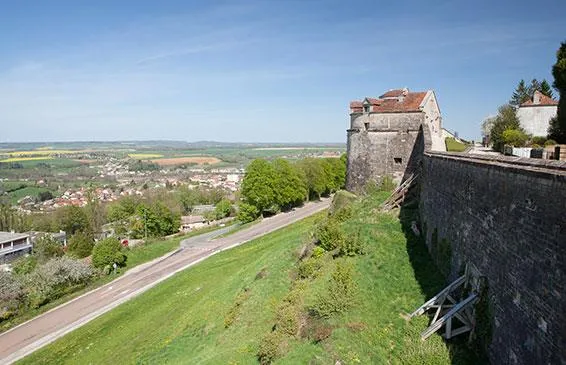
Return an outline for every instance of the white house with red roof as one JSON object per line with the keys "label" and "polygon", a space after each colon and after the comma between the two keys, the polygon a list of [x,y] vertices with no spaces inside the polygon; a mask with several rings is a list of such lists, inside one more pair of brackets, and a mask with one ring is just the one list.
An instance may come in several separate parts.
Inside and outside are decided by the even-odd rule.
{"label": "white house with red roof", "polygon": [[547,132],[550,120],[555,117],[557,113],[558,101],[555,100],[545,95],[538,91],[535,91],[533,97],[520,105],[517,111],[517,116],[520,122],[521,127],[525,130],[526,133],[535,136],[547,136],[548,132]]}

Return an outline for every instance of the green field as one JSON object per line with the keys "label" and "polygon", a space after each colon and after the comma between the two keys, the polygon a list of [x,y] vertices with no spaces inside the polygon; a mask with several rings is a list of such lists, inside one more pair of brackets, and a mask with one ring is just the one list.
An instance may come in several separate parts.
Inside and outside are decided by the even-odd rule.
{"label": "green field", "polygon": [[[233,249],[222,252],[183,272],[22,360],[23,364],[49,364],[53,363],[90,364],[118,363],[127,364],[195,363],[218,364],[257,364],[257,352],[262,339],[271,332],[284,297],[290,292],[293,282],[297,283],[297,253],[316,220],[322,218],[320,214]],[[281,356],[274,362],[278,364],[334,364],[338,359],[343,364],[477,364],[477,359],[457,345],[448,345],[436,334],[423,343],[419,335],[429,321],[423,317],[408,322],[399,315],[411,311],[443,286],[444,280],[432,263],[421,239],[413,236],[396,216],[376,212],[375,208],[388,193],[381,193],[356,205],[353,218],[345,223],[348,232],[358,232],[368,246],[366,255],[332,260],[327,254],[319,277],[300,281],[304,290],[301,304],[307,309],[320,293],[326,290],[329,275],[340,261],[354,264],[358,290],[351,310],[327,319],[326,326],[332,330],[329,336],[318,343],[300,336],[288,337],[281,345]],[[227,329],[225,320],[231,315],[233,320]]]}
{"label": "green field", "polygon": [[449,137],[445,139],[446,149],[449,152],[462,152],[466,150],[467,146],[466,144],[457,141],[453,138]]}
{"label": "green field", "polygon": [[41,192],[45,192],[50,190],[48,189],[39,187],[31,186],[27,186],[27,187],[13,191],[13,192],[8,193],[9,198],[10,196],[10,202],[15,205],[17,201],[22,198],[26,196],[31,196],[32,198],[36,198]]}

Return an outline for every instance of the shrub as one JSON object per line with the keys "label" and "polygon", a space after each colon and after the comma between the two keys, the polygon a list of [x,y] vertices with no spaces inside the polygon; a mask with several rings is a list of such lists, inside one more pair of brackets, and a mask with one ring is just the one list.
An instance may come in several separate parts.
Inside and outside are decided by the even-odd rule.
{"label": "shrub", "polygon": [[262,338],[260,342],[257,357],[261,365],[271,364],[274,360],[282,355],[284,351],[285,343],[284,337],[282,333],[277,331],[273,331],[268,334]]}
{"label": "shrub", "polygon": [[332,216],[335,220],[339,222],[343,222],[348,220],[352,218],[353,214],[353,210],[351,206],[347,205],[335,211]]}
{"label": "shrub", "polygon": [[79,260],[75,260],[67,257],[55,258],[40,266],[30,274],[25,277],[25,286],[29,293],[29,300],[32,307],[36,308],[48,302],[57,298],[66,292],[66,289],[75,285],[84,285],[97,274],[89,265]]}
{"label": "shrub", "polygon": [[314,248],[312,252],[312,258],[316,258],[315,259],[322,257],[326,251],[322,248],[322,247],[318,246]]}
{"label": "shrub", "polygon": [[259,210],[254,206],[250,204],[245,203],[241,203],[239,206],[239,210],[237,215],[237,219],[242,223],[246,223],[251,222],[255,220],[259,217]]}
{"label": "shrub", "polygon": [[57,241],[51,236],[51,235],[47,234],[37,239],[33,246],[33,252],[37,259],[40,263],[45,262],[49,260],[54,257],[58,257],[63,256],[64,252],[62,245]]}
{"label": "shrub", "polygon": [[23,288],[17,277],[5,271],[0,271],[0,320],[6,319],[12,316],[17,309],[22,305],[25,295]]}
{"label": "shrub", "polygon": [[314,313],[320,317],[328,317],[336,313],[341,313],[352,307],[355,303],[355,299],[357,292],[357,285],[353,278],[353,266],[346,262],[338,262],[329,282],[328,288],[324,295],[319,295],[314,306],[311,308]]}
{"label": "shrub", "polygon": [[502,137],[504,143],[508,145],[511,145],[515,147],[524,147],[529,137],[522,131],[518,129],[508,129],[503,132]]}
{"label": "shrub", "polygon": [[339,255],[351,256],[364,253],[364,247],[357,234],[347,236],[340,226],[339,222],[334,219],[327,219],[327,220],[318,225],[315,231],[315,237],[318,239],[320,247],[327,251],[335,251]]}
{"label": "shrub", "polygon": [[307,315],[304,321],[304,325],[301,329],[300,337],[308,339],[315,343],[318,343],[330,337],[333,331],[333,327],[328,324],[322,319],[318,317],[311,315]]}
{"label": "shrub", "polygon": [[107,265],[112,266],[115,262],[119,267],[125,264],[127,257],[122,251],[122,246],[119,241],[115,238],[107,238],[100,241],[94,246],[92,253],[92,262],[93,266],[99,268],[103,268]]}
{"label": "shrub", "polygon": [[279,308],[276,315],[276,330],[286,334],[292,336],[296,335],[299,329],[299,312],[297,307],[293,304],[288,302],[284,302]]}
{"label": "shrub", "polygon": [[233,305],[227,314],[224,320],[224,327],[229,328],[235,321],[239,315],[241,310],[241,307],[245,301],[249,298],[250,294],[250,288],[246,288],[241,292],[239,293],[235,300]]}
{"label": "shrub", "polygon": [[381,179],[380,183],[379,188],[380,191],[393,191],[397,186],[392,177],[388,175],[386,175]]}
{"label": "shrub", "polygon": [[339,190],[335,194],[331,205],[329,209],[330,214],[334,214],[334,212],[338,211],[343,208],[350,205],[353,201],[357,198],[355,194],[349,192],[344,190]]}
{"label": "shrub", "polygon": [[227,199],[223,199],[217,203],[215,207],[214,214],[215,219],[221,219],[230,216],[232,211],[232,206],[231,202]]}
{"label": "shrub", "polygon": [[69,240],[68,251],[71,255],[77,258],[82,258],[90,256],[92,252],[94,245],[94,241],[92,237],[82,232],[78,232],[72,236]]}
{"label": "shrub", "polygon": [[305,279],[315,277],[318,272],[322,266],[320,259],[314,257],[310,257],[299,264],[298,269],[298,277]]}
{"label": "shrub", "polygon": [[540,136],[533,136],[530,141],[531,146],[538,145],[540,146],[545,144],[546,141],[546,137]]}
{"label": "shrub", "polygon": [[21,257],[16,260],[11,264],[12,268],[14,274],[22,276],[30,273],[36,268],[37,264],[37,258],[32,255],[28,255]]}
{"label": "shrub", "polygon": [[557,143],[556,141],[552,139],[548,139],[544,144],[545,147],[552,146],[556,145]]}

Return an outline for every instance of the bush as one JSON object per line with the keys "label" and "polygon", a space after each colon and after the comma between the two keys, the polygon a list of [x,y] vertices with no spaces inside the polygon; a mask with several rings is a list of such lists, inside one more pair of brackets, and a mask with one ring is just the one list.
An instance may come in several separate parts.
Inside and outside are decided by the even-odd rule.
{"label": "bush", "polygon": [[30,305],[35,308],[59,297],[67,292],[67,289],[73,286],[86,284],[96,273],[89,265],[79,260],[75,260],[67,257],[55,258],[40,266],[30,274],[25,277],[25,286],[29,296]]}
{"label": "bush", "polygon": [[338,262],[335,269],[332,274],[327,291],[323,295],[319,295],[314,306],[311,308],[314,313],[320,317],[328,317],[336,313],[343,313],[354,305],[357,292],[357,285],[354,280],[353,275],[353,267],[351,264],[344,262]]}
{"label": "bush", "polygon": [[299,264],[298,269],[298,276],[303,279],[311,278],[316,277],[317,272],[319,271],[322,266],[320,259],[314,257],[310,257]]}
{"label": "bush", "polygon": [[4,271],[0,271],[0,320],[9,319],[22,304],[25,298],[25,294],[22,285],[16,276]]}
{"label": "bush", "polygon": [[380,192],[381,191],[386,191],[390,192],[394,190],[397,186],[392,177],[388,175],[386,175],[381,179],[379,187]]}
{"label": "bush", "polygon": [[312,258],[316,258],[315,259],[322,257],[326,251],[322,248],[322,247],[318,246],[314,248],[312,252]]}
{"label": "bush", "polygon": [[318,343],[330,337],[333,331],[333,327],[329,325],[322,319],[318,317],[311,315],[306,316],[304,325],[301,329],[301,338],[306,338],[310,340],[315,343]]}
{"label": "bush", "polygon": [[92,237],[82,232],[78,232],[72,236],[69,240],[68,251],[71,255],[77,258],[82,258],[90,256],[92,252],[94,245],[94,241]]}
{"label": "bush", "polygon": [[557,143],[556,141],[552,139],[548,139],[548,141],[547,139],[545,143],[544,141],[544,145],[545,147],[552,146],[556,145]]}
{"label": "bush", "polygon": [[332,215],[336,212],[345,207],[350,205],[357,198],[355,194],[349,192],[344,190],[339,190],[335,194],[331,205],[329,209],[330,214]]}
{"label": "bush", "polygon": [[261,365],[271,364],[274,360],[282,355],[284,351],[285,342],[282,333],[277,331],[273,331],[266,335],[260,342],[257,357]]}
{"label": "bush", "polygon": [[518,129],[508,129],[503,132],[502,137],[504,144],[511,145],[515,147],[524,147],[526,143],[529,138],[527,134],[526,134],[522,131]]}
{"label": "bush", "polygon": [[319,243],[320,247],[327,251],[335,251],[337,255],[353,256],[357,254],[364,254],[364,247],[357,234],[347,236],[341,228],[339,223],[334,219],[327,219],[327,220],[318,225],[315,231],[315,236]]}
{"label": "bush", "polygon": [[32,255],[28,255],[21,257],[16,260],[11,264],[12,268],[14,274],[21,276],[31,273],[35,269],[37,265],[37,258]]}
{"label": "bush", "polygon": [[215,205],[214,216],[216,220],[224,218],[230,216],[232,211],[232,205],[230,201],[226,199],[223,199]]}
{"label": "bush", "polygon": [[540,146],[544,145],[546,141],[546,137],[538,136],[533,136],[530,141],[531,147],[535,148],[534,147],[534,145],[536,145]]}
{"label": "bush", "polygon": [[64,251],[62,245],[57,241],[56,241],[51,235],[47,234],[37,239],[33,246],[33,252],[37,259],[41,263],[46,262],[52,258],[59,257],[64,255]]}
{"label": "bush", "polygon": [[241,203],[239,206],[239,210],[237,215],[237,219],[242,223],[246,223],[251,222],[255,220],[259,217],[259,211],[255,206],[245,203]]}
{"label": "bush", "polygon": [[94,246],[92,253],[92,262],[93,266],[99,268],[103,268],[107,265],[112,266],[115,262],[119,267],[125,264],[127,257],[122,251],[122,246],[119,241],[115,238],[107,238],[100,241]]}
{"label": "bush", "polygon": [[295,336],[299,329],[299,311],[297,307],[291,303],[284,302],[282,306],[278,309],[276,316],[276,330],[291,336]]}

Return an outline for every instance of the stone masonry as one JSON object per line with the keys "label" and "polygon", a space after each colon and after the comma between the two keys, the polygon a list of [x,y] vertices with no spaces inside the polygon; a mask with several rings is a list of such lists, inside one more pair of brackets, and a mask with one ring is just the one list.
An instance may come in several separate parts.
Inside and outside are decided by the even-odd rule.
{"label": "stone masonry", "polygon": [[566,364],[566,163],[562,161],[550,161],[505,157],[492,158],[476,156],[428,152],[424,154],[421,186],[420,207],[422,224],[426,231],[426,240],[429,250],[439,266],[447,264],[449,280],[456,279],[467,263],[473,264],[487,279],[491,327],[491,343],[487,351],[492,364]]}

